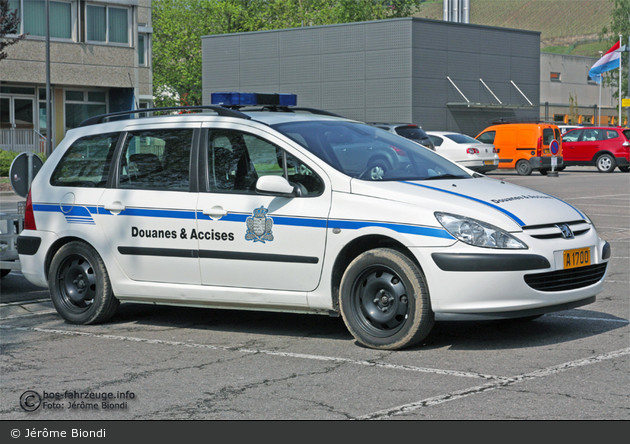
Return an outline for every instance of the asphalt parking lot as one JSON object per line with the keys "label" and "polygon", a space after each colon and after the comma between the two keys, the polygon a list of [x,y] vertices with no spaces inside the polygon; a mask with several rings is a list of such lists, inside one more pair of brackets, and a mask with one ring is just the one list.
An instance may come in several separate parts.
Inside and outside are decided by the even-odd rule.
{"label": "asphalt parking lot", "polygon": [[[20,286],[20,273],[12,273],[2,280],[3,294],[0,306],[1,364],[0,420],[280,420],[626,420],[630,419],[630,304],[630,173],[601,174],[594,168],[569,168],[555,177],[539,175],[519,176],[513,171],[492,173],[488,176],[536,189],[564,199],[584,212],[594,221],[600,236],[612,245],[612,257],[604,288],[594,303],[581,308],[545,315],[535,321],[439,322],[421,346],[402,351],[386,352],[359,347],[347,331],[341,319],[324,316],[123,304],[111,322],[94,326],[77,326],[64,323],[47,299],[47,290]],[[41,399],[38,409],[28,412],[19,403],[34,391]]]}

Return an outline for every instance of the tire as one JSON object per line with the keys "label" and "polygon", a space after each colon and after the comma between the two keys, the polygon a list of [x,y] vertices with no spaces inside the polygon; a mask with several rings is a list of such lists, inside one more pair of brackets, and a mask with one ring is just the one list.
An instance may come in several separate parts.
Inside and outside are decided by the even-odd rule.
{"label": "tire", "polygon": [[92,247],[81,241],[73,241],[61,247],[52,260],[49,272],[49,287],[52,301],[57,311],[63,319],[72,324],[94,324],[104,322],[112,317],[119,305],[119,301],[113,294],[107,271],[101,257]]}
{"label": "tire", "polygon": [[516,164],[516,170],[519,175],[523,176],[527,176],[531,174],[532,172],[532,167],[529,161],[524,159],[520,159]]}
{"label": "tire", "polygon": [[599,171],[604,173],[608,173],[613,172],[616,166],[616,160],[612,155],[608,154],[603,154],[598,157],[596,161],[596,165]]}
{"label": "tire", "polygon": [[434,314],[431,309],[429,296],[424,275],[412,260],[396,250],[385,248],[378,248],[363,253],[353,260],[344,273],[340,288],[340,308],[343,319],[348,329],[358,342],[369,348],[385,350],[394,350],[412,346],[418,343],[428,335],[434,324]]}
{"label": "tire", "polygon": [[630,171],[630,167],[628,166],[618,166],[618,167],[621,172],[625,172],[626,173]]}

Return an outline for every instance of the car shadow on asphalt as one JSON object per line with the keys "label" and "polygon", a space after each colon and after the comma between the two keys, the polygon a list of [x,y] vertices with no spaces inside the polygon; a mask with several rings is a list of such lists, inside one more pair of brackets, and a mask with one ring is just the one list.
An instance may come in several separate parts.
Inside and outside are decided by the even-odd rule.
{"label": "car shadow on asphalt", "polygon": [[[447,347],[453,350],[502,350],[545,346],[578,340],[603,334],[628,325],[628,320],[592,310],[573,309],[544,315],[534,320],[517,319],[482,321],[438,321],[422,343],[408,350],[429,350]],[[107,324],[122,326],[126,324],[136,324],[158,329],[184,328],[202,331],[308,338],[321,338],[356,342],[346,328],[341,317],[318,315],[241,310],[179,307],[125,303],[120,306],[117,313]]]}

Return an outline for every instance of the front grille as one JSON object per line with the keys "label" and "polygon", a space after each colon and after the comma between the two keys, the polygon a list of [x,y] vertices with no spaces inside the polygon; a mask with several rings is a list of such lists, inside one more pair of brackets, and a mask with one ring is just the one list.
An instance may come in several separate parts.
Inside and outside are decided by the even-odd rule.
{"label": "front grille", "polygon": [[541,291],[554,292],[563,291],[586,287],[594,284],[600,281],[604,276],[606,271],[607,263],[551,272],[525,275],[524,278],[526,283],[535,290]]}
{"label": "front grille", "polygon": [[577,220],[556,224],[532,225],[523,227],[523,231],[528,235],[534,238],[543,240],[548,239],[552,239],[563,238],[562,232],[558,226],[561,224],[565,224],[569,226],[575,237],[579,236],[586,233],[591,229],[591,225],[582,220]]}

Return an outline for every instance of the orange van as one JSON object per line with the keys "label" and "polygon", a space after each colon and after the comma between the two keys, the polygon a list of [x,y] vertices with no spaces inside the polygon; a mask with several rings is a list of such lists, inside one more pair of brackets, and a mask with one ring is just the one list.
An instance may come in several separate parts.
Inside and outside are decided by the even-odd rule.
{"label": "orange van", "polygon": [[[483,130],[476,138],[479,142],[494,144],[499,154],[499,169],[515,169],[519,175],[530,175],[533,170],[538,170],[541,174],[545,175],[552,170],[552,158],[555,157],[556,164],[553,169],[557,171],[563,169],[562,146],[561,132],[556,124],[538,122],[536,123],[503,123],[493,125]],[[557,152],[552,154],[552,147]],[[550,145],[555,140],[557,144]]]}

